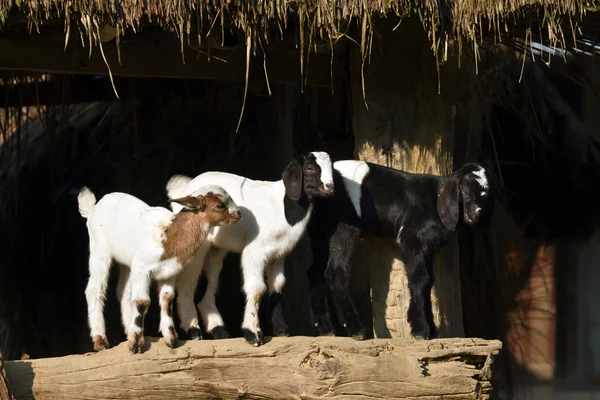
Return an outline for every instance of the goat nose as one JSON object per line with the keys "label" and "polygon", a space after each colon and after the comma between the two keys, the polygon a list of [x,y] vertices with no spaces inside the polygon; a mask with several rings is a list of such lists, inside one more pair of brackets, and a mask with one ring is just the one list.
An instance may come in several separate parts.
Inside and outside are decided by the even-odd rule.
{"label": "goat nose", "polygon": [[334,187],[334,185],[331,181],[331,183],[327,183],[325,184],[325,188],[329,191],[333,191]]}
{"label": "goat nose", "polygon": [[241,218],[241,212],[240,210],[236,210],[234,213],[234,217],[237,218]]}

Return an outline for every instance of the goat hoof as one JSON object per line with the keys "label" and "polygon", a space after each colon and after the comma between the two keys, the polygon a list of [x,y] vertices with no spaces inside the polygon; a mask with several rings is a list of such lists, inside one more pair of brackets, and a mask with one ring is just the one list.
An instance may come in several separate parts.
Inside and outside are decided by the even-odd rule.
{"label": "goat hoof", "polygon": [[257,347],[263,344],[264,342],[264,338],[263,334],[261,330],[259,330],[255,333],[246,328],[242,328],[242,332],[246,341],[251,345]]}
{"label": "goat hoof", "polygon": [[217,326],[211,330],[210,335],[211,335],[213,339],[217,340],[229,338],[229,334],[225,327],[223,326]]}
{"label": "goat hoof", "polygon": [[96,352],[110,348],[110,345],[106,337],[103,337],[99,335],[95,335],[93,339],[93,347]]}
{"label": "goat hoof", "polygon": [[425,321],[421,322],[413,322],[412,324],[411,335],[414,339],[419,340],[427,340],[431,339],[432,330],[429,325]]}
{"label": "goat hoof", "polygon": [[190,340],[202,340],[203,338],[202,331],[197,327],[190,327],[188,333]]}
{"label": "goat hoof", "polygon": [[365,340],[366,336],[365,332],[360,332],[352,334],[352,338],[355,340],[360,341]]}
{"label": "goat hoof", "polygon": [[131,342],[131,340],[128,344],[129,349],[132,354],[136,354],[138,353],[138,349],[137,344],[135,341]]}
{"label": "goat hoof", "polygon": [[165,344],[171,349],[175,348],[178,340],[178,336],[174,328],[175,327],[170,326],[168,329],[169,333],[164,337]]}
{"label": "goat hoof", "polygon": [[427,340],[428,338],[426,336],[422,335],[415,335],[412,337],[416,340]]}
{"label": "goat hoof", "polygon": [[289,337],[289,330],[287,325],[281,325],[283,326],[274,327],[273,330],[273,336],[280,337]]}
{"label": "goat hoof", "polygon": [[176,347],[177,339],[177,337],[173,336],[171,336],[167,338],[164,338],[165,343],[167,346],[168,347],[172,349]]}
{"label": "goat hoof", "polygon": [[143,335],[141,332],[140,334],[136,333],[131,336],[128,341],[128,346],[131,352],[131,353],[135,354],[139,353],[143,353],[145,345],[145,340]]}
{"label": "goat hoof", "polygon": [[314,324],[317,334],[317,336],[335,336],[335,334],[332,326],[328,323],[323,323],[315,322]]}
{"label": "goat hoof", "polygon": [[143,334],[139,336],[138,341],[138,351],[140,354],[144,352],[145,348],[145,339],[143,335]]}
{"label": "goat hoof", "polygon": [[416,333],[412,333],[413,338],[417,340],[429,340],[431,337],[429,333],[430,332],[420,332]]}

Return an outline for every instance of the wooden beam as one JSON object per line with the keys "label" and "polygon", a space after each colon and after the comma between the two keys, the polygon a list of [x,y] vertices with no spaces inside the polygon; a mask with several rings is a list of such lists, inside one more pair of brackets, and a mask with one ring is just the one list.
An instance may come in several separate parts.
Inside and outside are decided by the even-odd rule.
{"label": "wooden beam", "polygon": [[[244,82],[246,75],[246,56],[245,48],[236,48],[232,50],[213,50],[212,54],[216,57],[209,58],[205,52],[187,44],[183,47],[184,63],[182,56],[181,44],[178,39],[160,37],[159,41],[148,37],[133,38],[129,41],[120,45],[121,63],[119,63],[116,43],[102,43],[102,49],[106,58],[105,64],[99,47],[94,47],[89,58],[89,48],[83,48],[78,40],[71,39],[65,52],[64,43],[52,35],[48,36],[36,36],[28,40],[20,39],[11,40],[0,38],[0,70],[17,70],[41,73],[108,75],[108,65],[113,76],[139,77],[152,78],[159,77],[178,78],[209,79]],[[297,52],[274,51],[267,53],[267,69],[270,83],[300,83],[300,58]],[[307,85],[330,87],[330,56],[326,54],[312,54],[308,66]],[[263,57],[251,57],[251,78],[264,82]]]}
{"label": "wooden beam", "polygon": [[[94,101],[112,101],[117,99],[109,79],[94,79],[90,76],[76,75],[67,79],[67,85],[60,79],[35,83],[30,83],[15,85],[0,85],[0,108],[9,107],[20,107],[42,105],[50,105],[71,104]],[[114,84],[121,100],[126,100],[141,96],[159,96],[173,92],[174,82],[169,78],[153,78],[152,81],[130,82],[131,78],[123,77],[114,77]],[[196,85],[188,85],[185,92],[189,95],[200,95],[202,88]]]}
{"label": "wooden beam", "polygon": [[490,380],[494,358],[502,348],[501,341],[476,339],[443,339],[428,341],[393,339],[388,340],[378,339],[359,342],[349,338],[335,337],[292,337],[273,339],[265,345],[257,348],[251,347],[241,338],[212,341],[189,341],[174,350],[168,349],[161,339],[148,338],[149,349],[142,354],[130,354],[125,343],[99,353],[33,360],[6,362],[6,369],[16,399],[88,399],[92,398],[115,399],[165,398],[188,399],[326,399],[431,399],[435,398],[462,399],[488,399],[492,390]]}
{"label": "wooden beam", "polygon": [[[15,85],[4,85],[0,86],[0,108],[11,107],[18,107],[50,105],[73,104],[92,101],[108,101],[117,99],[114,91],[108,79],[73,79],[68,82],[68,86],[65,86],[62,80],[57,80]],[[115,77],[115,82],[120,98],[124,100],[130,98],[132,90],[130,85],[123,84],[121,77]]]}

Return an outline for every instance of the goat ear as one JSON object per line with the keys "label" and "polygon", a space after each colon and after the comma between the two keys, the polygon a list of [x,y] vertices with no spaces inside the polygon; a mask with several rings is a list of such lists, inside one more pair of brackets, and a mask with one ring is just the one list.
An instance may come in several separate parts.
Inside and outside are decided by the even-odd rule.
{"label": "goat ear", "polygon": [[205,211],[207,206],[207,202],[204,196],[187,196],[179,198],[174,199],[170,199],[167,201],[177,203],[181,205],[186,209],[194,211],[197,210],[203,212]]}
{"label": "goat ear", "polygon": [[437,208],[438,214],[444,226],[448,229],[455,230],[459,217],[458,182],[454,179],[452,179],[440,187],[438,191],[437,204]]}
{"label": "goat ear", "polygon": [[283,182],[286,190],[286,194],[293,200],[296,201],[300,199],[302,191],[302,168],[300,164],[297,160],[291,161],[283,172],[282,175]]}

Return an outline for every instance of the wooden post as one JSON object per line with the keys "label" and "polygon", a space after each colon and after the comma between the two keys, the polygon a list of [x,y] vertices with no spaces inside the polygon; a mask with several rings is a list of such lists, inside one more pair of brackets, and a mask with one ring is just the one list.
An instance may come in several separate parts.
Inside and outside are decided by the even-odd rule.
{"label": "wooden post", "polygon": [[[354,135],[356,155],[359,159],[411,172],[443,175],[453,171],[453,120],[455,105],[453,86],[457,80],[456,61],[450,61],[441,72],[441,94],[438,94],[438,80],[435,62],[430,43],[418,19],[406,19],[393,31],[394,20],[377,20],[375,25],[382,38],[382,44],[374,38],[372,60],[364,65],[364,84],[368,109],[365,105],[361,67],[361,57],[357,49],[353,54],[351,85]],[[368,239],[359,251],[357,262],[369,265],[375,337],[410,337],[410,328],[406,320],[409,298],[406,277],[403,265],[398,259],[397,248],[388,241]],[[432,293],[433,313],[440,337],[464,336],[459,275],[457,238],[455,236],[435,258],[436,283]]]}
{"label": "wooden post", "polygon": [[275,338],[260,348],[251,347],[241,338],[212,341],[189,341],[174,350],[168,349],[159,339],[147,338],[150,347],[144,354],[131,355],[125,343],[99,353],[54,358],[6,362],[6,368],[16,399],[119,399],[162,398],[185,399],[362,399],[489,399],[492,389],[490,381],[494,358],[502,347],[501,341],[476,339],[440,339],[426,342],[400,339],[377,339],[358,342],[349,338],[337,337],[295,337],[291,338]]}
{"label": "wooden post", "polygon": [[0,400],[13,400],[12,394],[11,393],[6,375],[6,370],[5,372],[2,356],[0,352]]}

